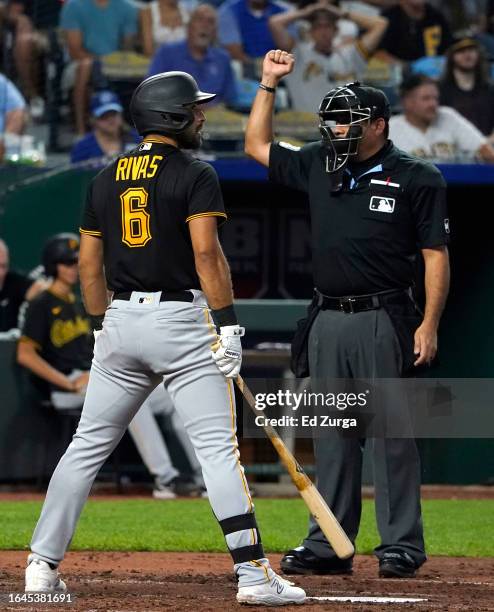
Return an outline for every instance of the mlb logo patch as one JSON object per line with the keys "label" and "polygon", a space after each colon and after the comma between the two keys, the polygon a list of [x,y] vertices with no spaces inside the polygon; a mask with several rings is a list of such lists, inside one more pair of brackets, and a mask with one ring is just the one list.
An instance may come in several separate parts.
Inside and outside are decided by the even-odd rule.
{"label": "mlb logo patch", "polygon": [[144,297],[140,297],[139,300],[139,304],[150,304],[153,302],[153,298],[150,296],[146,296]]}
{"label": "mlb logo patch", "polygon": [[139,151],[150,150],[152,147],[152,143],[146,142],[148,143],[142,143],[139,148]]}
{"label": "mlb logo patch", "polygon": [[393,213],[395,208],[395,199],[386,197],[377,196],[373,196],[370,201],[370,207],[369,205],[370,210],[378,212]]}

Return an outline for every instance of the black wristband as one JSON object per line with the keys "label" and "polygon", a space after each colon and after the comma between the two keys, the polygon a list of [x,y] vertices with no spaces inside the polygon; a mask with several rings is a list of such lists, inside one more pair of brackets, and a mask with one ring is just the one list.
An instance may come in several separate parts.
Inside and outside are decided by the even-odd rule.
{"label": "black wristband", "polygon": [[233,304],[232,304],[223,308],[215,310],[211,309],[211,313],[214,323],[217,328],[225,326],[238,325],[238,321],[236,315]]}
{"label": "black wristband", "polygon": [[102,330],[102,326],[105,315],[101,314],[102,315],[89,315],[90,323],[92,327],[93,331],[98,331]]}
{"label": "black wristband", "polygon": [[259,83],[259,88],[260,88],[266,91],[266,92],[274,94],[276,92],[276,88],[271,87],[267,86],[262,83]]}

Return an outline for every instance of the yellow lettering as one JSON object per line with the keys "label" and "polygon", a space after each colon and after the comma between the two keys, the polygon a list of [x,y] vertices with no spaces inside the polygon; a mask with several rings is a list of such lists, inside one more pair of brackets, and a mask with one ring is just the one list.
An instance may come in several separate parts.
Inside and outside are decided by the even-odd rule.
{"label": "yellow lettering", "polygon": [[150,214],[145,210],[148,202],[148,193],[143,187],[130,187],[120,196],[122,207],[122,240],[128,247],[143,247],[152,237],[150,231]]}
{"label": "yellow lettering", "polygon": [[123,180],[125,180],[125,170],[129,161],[129,159],[124,157],[119,160],[118,163],[116,171],[116,181]]}
{"label": "yellow lettering", "polygon": [[146,175],[149,162],[149,155],[146,155],[142,157],[142,159],[141,166],[137,178],[146,178],[147,174]]}
{"label": "yellow lettering", "polygon": [[425,51],[426,56],[437,56],[437,51],[441,43],[442,33],[442,27],[438,25],[425,28],[423,32],[423,36]]}
{"label": "yellow lettering", "polygon": [[154,177],[156,173],[158,168],[158,164],[163,158],[163,156],[159,155],[154,155],[150,164],[149,165],[150,172],[148,173],[147,178],[152,178]]}
{"label": "yellow lettering", "polygon": [[81,336],[86,335],[90,333],[89,324],[89,320],[76,315],[76,320],[68,320],[64,321],[57,318],[53,323],[50,332],[50,338],[53,345],[59,348]]}
{"label": "yellow lettering", "polygon": [[141,165],[142,157],[132,158],[133,163],[132,170],[132,180],[137,180],[139,171]]}

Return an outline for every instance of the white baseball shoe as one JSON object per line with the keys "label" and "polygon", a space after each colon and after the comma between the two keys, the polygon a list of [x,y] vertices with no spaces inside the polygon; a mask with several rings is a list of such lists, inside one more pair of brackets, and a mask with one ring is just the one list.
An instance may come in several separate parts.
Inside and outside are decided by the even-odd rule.
{"label": "white baseball shoe", "polygon": [[305,591],[301,588],[294,586],[293,583],[282,578],[273,572],[273,576],[270,581],[265,583],[251,586],[239,587],[237,594],[237,601],[241,604],[261,605],[272,606],[279,606],[293,604],[303,604],[306,597]]}
{"label": "white baseball shoe", "polygon": [[163,500],[167,500],[176,499],[177,495],[173,492],[171,488],[163,484],[157,482],[154,487],[152,495],[154,499]]}
{"label": "white baseball shoe", "polygon": [[58,592],[65,592],[67,589],[66,584],[59,577],[57,569],[53,569],[44,561],[34,558],[32,554],[28,556],[28,565],[25,572],[25,592],[47,592],[51,593]]}

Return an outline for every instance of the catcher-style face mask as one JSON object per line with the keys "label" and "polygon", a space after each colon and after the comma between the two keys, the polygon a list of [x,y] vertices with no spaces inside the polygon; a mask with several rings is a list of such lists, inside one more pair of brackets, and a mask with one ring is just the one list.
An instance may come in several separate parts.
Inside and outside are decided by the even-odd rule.
{"label": "catcher-style face mask", "polygon": [[[320,119],[319,128],[327,151],[326,162],[326,171],[331,174],[342,170],[348,161],[349,157],[357,155],[360,142],[363,136],[363,124],[371,119],[371,108],[361,108],[359,99],[355,92],[350,89],[351,85],[335,88],[326,94],[320,105],[318,113]],[[348,128],[344,136],[337,136],[333,129],[337,126],[344,126]]]}

